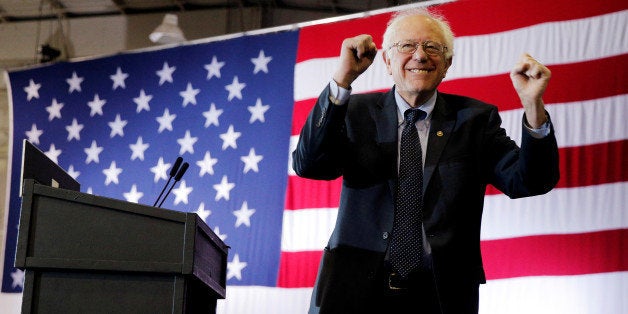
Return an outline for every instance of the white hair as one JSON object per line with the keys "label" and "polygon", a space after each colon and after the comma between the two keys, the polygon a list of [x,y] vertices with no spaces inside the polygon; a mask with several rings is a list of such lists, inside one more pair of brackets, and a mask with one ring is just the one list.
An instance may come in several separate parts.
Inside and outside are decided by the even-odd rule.
{"label": "white hair", "polygon": [[454,35],[449,24],[444,16],[436,12],[431,11],[424,7],[420,7],[396,12],[389,21],[383,36],[382,49],[387,50],[394,44],[392,41],[397,30],[395,24],[404,18],[411,16],[425,16],[435,21],[440,29],[443,35],[447,49],[444,57],[449,58],[453,57],[454,51]]}

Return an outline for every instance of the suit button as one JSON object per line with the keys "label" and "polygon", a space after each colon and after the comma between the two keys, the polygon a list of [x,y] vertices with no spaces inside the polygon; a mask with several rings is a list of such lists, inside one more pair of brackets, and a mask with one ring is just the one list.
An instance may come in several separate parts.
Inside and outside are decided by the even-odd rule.
{"label": "suit button", "polygon": [[382,237],[384,240],[388,238],[389,237],[389,233],[387,232],[383,232]]}
{"label": "suit button", "polygon": [[367,279],[371,280],[375,279],[375,272],[371,271],[370,270],[367,274]]}

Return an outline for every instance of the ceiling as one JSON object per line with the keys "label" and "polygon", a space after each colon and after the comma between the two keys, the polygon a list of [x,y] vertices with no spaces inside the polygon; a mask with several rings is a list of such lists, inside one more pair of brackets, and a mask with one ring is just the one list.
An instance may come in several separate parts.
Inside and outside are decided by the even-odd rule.
{"label": "ceiling", "polygon": [[[20,36],[20,31],[27,30],[34,24],[28,22],[54,21],[95,17],[147,15],[154,13],[179,13],[196,11],[219,10],[221,14],[233,12],[237,20],[237,14],[234,10],[253,10],[260,13],[261,18],[247,27],[264,29],[292,23],[306,22],[317,19],[341,16],[426,1],[428,0],[0,0],[0,28],[2,40],[9,42]],[[0,70],[30,65],[37,60],[40,55],[47,45],[41,45],[37,36],[35,48],[26,40],[21,40],[15,44],[0,46]],[[91,53],[96,49],[99,53],[103,53],[96,44],[85,49]],[[135,47],[129,43],[124,49],[141,48],[143,43],[135,43]],[[75,53],[64,51],[63,59]],[[245,31],[244,25],[239,28],[235,24],[236,30]],[[55,39],[61,42],[66,39],[62,36]],[[40,35],[38,26],[35,32],[36,36]],[[0,90],[4,86],[0,78]],[[57,47],[55,53],[59,53]]]}
{"label": "ceiling", "polygon": [[[127,15],[166,12],[175,12],[232,8],[258,7],[269,12],[275,9],[289,9],[298,11],[328,13],[332,15],[343,15],[390,7],[420,1],[386,0],[0,0],[0,23],[7,23],[25,21],[33,21],[58,18],[72,18],[109,15]],[[274,26],[272,20],[266,20],[262,27]]]}

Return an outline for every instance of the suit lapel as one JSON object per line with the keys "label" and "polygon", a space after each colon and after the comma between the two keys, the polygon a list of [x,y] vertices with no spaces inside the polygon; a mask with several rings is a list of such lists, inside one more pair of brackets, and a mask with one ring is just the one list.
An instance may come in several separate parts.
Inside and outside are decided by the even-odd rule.
{"label": "suit lapel", "polygon": [[374,112],[374,119],[376,124],[377,130],[378,142],[380,143],[397,142],[397,132],[398,122],[397,107],[394,94],[394,89],[393,89],[382,97],[381,97],[377,104],[376,108],[379,112]]}
{"label": "suit lapel", "polygon": [[451,133],[456,121],[454,116],[450,116],[452,110],[439,92],[431,119],[429,136],[424,171],[424,179],[423,190],[425,191],[428,185]]}
{"label": "suit lapel", "polygon": [[[382,97],[375,109],[379,111],[375,113],[374,117],[377,129],[378,143],[398,143],[398,110],[395,99],[394,87]],[[388,181],[389,187],[392,194],[394,197],[397,185],[396,173],[392,173]],[[385,165],[396,172],[397,166],[396,152],[389,160],[393,165]]]}

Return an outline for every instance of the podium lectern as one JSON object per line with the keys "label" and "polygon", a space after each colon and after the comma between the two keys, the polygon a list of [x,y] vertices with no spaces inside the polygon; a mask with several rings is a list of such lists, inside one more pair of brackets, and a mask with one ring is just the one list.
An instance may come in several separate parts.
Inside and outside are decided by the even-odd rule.
{"label": "podium lectern", "polygon": [[21,313],[215,313],[217,299],[226,298],[226,269],[228,248],[195,213],[186,213],[122,201],[38,184],[31,180],[24,180],[23,196],[15,263],[15,267],[26,270]]}

